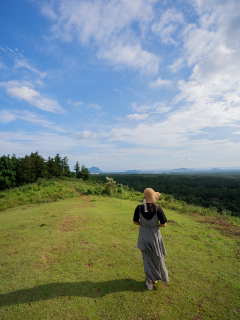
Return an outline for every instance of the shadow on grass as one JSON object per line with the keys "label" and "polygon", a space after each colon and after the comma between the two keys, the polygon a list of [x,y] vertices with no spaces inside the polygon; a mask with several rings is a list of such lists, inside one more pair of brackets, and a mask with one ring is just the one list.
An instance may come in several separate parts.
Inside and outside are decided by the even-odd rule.
{"label": "shadow on grass", "polygon": [[136,292],[142,292],[146,290],[145,282],[141,281],[141,282],[135,280],[129,279],[119,279],[115,280],[98,282],[85,281],[81,282],[51,283],[26,289],[22,289],[18,290],[8,293],[4,294],[0,294],[0,307],[12,305],[32,302],[52,299],[56,297],[65,296],[76,296],[81,297],[100,298],[108,294],[119,292],[127,291]]}

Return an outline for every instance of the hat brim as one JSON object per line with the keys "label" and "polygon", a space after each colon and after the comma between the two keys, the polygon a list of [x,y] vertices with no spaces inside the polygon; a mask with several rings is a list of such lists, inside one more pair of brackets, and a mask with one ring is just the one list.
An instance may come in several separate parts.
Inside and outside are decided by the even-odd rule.
{"label": "hat brim", "polygon": [[154,203],[159,200],[161,194],[159,192],[154,192],[156,193],[151,196],[152,197],[147,197],[146,199],[146,203]]}

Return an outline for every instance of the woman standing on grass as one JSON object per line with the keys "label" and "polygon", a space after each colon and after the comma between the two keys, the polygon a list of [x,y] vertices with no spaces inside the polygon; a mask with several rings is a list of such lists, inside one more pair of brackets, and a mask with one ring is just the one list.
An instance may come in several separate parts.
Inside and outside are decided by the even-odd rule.
{"label": "woman standing on grass", "polygon": [[167,220],[163,211],[161,207],[154,203],[160,198],[160,192],[155,192],[152,188],[148,188],[144,190],[144,197],[143,204],[136,207],[133,220],[133,224],[140,225],[138,241],[137,247],[142,251],[143,258],[144,270],[146,277],[146,283],[148,290],[153,290],[153,284],[157,283],[157,279],[168,283],[169,279],[168,276],[168,272],[165,266],[164,255],[167,255],[165,248],[162,237],[160,232],[159,227],[166,227]]}

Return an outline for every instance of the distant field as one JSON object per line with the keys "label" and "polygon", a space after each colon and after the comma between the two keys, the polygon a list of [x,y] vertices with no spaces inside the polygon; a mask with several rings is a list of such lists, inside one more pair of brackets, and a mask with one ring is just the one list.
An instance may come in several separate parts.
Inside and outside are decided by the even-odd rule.
{"label": "distant field", "polygon": [[113,178],[118,183],[124,184],[137,191],[143,192],[146,186],[150,187],[159,192],[173,195],[175,199],[194,205],[201,206],[205,208],[214,207],[218,210],[219,213],[231,214],[240,217],[240,173],[227,173],[198,174],[102,174],[97,176],[98,179],[104,182],[106,181],[106,175]]}
{"label": "distant field", "polygon": [[55,202],[27,204],[0,212],[0,261],[1,265],[0,294],[0,320],[40,319],[172,319],[240,319],[240,288],[239,270],[240,264],[239,219],[224,216],[215,218],[196,214],[188,215],[165,209],[166,215],[169,221],[166,228],[161,229],[168,255],[165,260],[169,273],[170,281],[167,285],[158,283],[152,292],[146,289],[141,254],[137,247],[138,227],[132,224],[133,210],[139,202],[95,195],[87,196],[78,196]]}

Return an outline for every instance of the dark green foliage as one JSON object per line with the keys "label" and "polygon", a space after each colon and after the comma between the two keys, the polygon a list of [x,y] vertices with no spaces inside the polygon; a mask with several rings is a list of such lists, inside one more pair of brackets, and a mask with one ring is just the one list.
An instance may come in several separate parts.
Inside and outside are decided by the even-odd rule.
{"label": "dark green foliage", "polygon": [[81,179],[85,181],[88,180],[94,180],[91,176],[91,175],[88,169],[83,165],[82,166],[80,170],[80,165],[78,161],[77,160],[75,167],[74,165],[74,169],[76,172],[76,177],[77,179]]}
{"label": "dark green foliage", "polygon": [[61,176],[62,174],[62,160],[59,154],[56,154],[55,158],[54,159],[54,164],[53,175],[56,176]]}
{"label": "dark green foliage", "polygon": [[15,167],[14,163],[11,161],[10,156],[5,156],[0,157],[0,190],[3,190],[7,188],[14,187],[15,185],[15,178],[16,174]]}
{"label": "dark green foliage", "polygon": [[35,167],[33,159],[29,156],[26,155],[24,158],[20,158],[18,159],[17,174],[17,184],[19,185],[25,183],[30,183],[35,181],[36,180]]}
{"label": "dark green foliage", "polygon": [[70,169],[68,163],[68,158],[66,157],[64,157],[61,162],[62,170],[62,175],[65,176],[69,176],[70,172]]}
{"label": "dark green foliage", "polygon": [[78,161],[77,160],[75,167],[74,165],[74,169],[76,172],[76,178],[79,179],[80,177],[80,166]]}
{"label": "dark green foliage", "polygon": [[44,158],[38,154],[38,151],[34,153],[31,153],[30,157],[31,157],[33,164],[34,162],[35,173],[36,179],[46,177],[48,177],[48,172],[46,162]]}
{"label": "dark green foliage", "polygon": [[90,179],[91,177],[91,175],[86,167],[84,165],[81,167],[80,178],[84,180],[85,180],[85,181]]}
{"label": "dark green foliage", "polygon": [[54,158],[49,157],[46,161],[38,152],[36,152],[21,158],[17,158],[14,154],[10,159],[10,156],[5,156],[0,157],[0,190],[2,190],[25,184],[32,183],[40,179],[45,178],[65,177],[80,178],[84,180],[94,180],[91,176],[87,168],[83,165],[80,171],[79,163],[75,166],[76,174],[70,171],[67,157],[61,158],[58,153]]}
{"label": "dark green foliage", "polygon": [[51,178],[53,177],[54,171],[54,159],[50,157],[48,157],[48,159],[46,163],[47,168],[48,172],[48,177]]}
{"label": "dark green foliage", "polygon": [[[213,207],[217,208],[218,212],[229,214],[229,210],[234,216],[240,216],[240,174],[237,173],[233,174],[212,174],[184,175],[176,174],[147,175],[116,174],[110,175],[117,183],[121,183],[135,189],[136,190],[142,192],[145,188],[150,187],[159,192],[173,195],[175,199],[191,204],[207,208]],[[98,175],[98,179],[102,181],[106,181],[105,175]]]}

